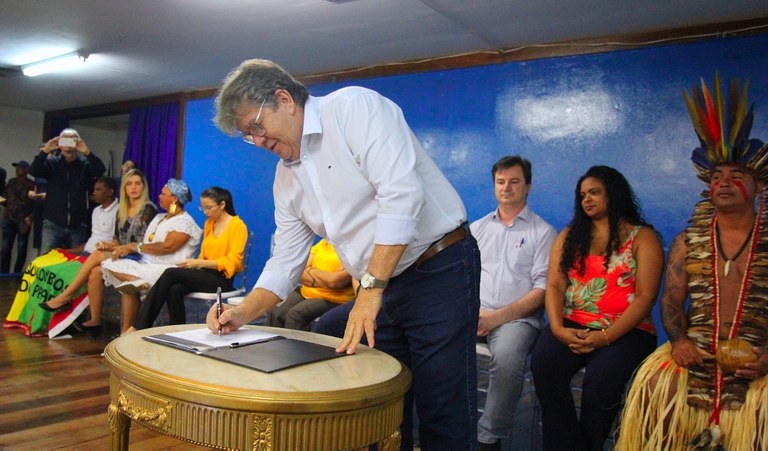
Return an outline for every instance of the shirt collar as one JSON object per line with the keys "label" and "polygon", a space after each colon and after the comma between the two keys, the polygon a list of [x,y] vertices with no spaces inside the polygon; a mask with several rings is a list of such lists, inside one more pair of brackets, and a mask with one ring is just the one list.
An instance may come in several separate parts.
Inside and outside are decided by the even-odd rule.
{"label": "shirt collar", "polygon": [[[531,217],[532,213],[528,205],[526,205],[515,218],[513,222],[518,220],[518,218],[526,222],[529,222]],[[494,212],[493,218],[500,221],[500,217],[498,207]]]}
{"label": "shirt collar", "polygon": [[320,119],[319,103],[319,99],[310,95],[304,106],[304,114],[303,131],[302,138],[312,134],[322,134],[322,127]]}
{"label": "shirt collar", "polygon": [[119,203],[120,202],[116,199],[113,199],[112,203],[107,207],[105,208],[101,205],[98,207],[105,212],[109,212],[115,209]]}
{"label": "shirt collar", "polygon": [[[309,136],[315,134],[322,134],[322,127],[320,119],[319,104],[318,98],[311,96],[309,96],[303,108],[303,128],[301,145],[302,149],[306,149],[306,142]],[[284,166],[289,167],[294,166],[300,163],[300,159],[294,160],[283,160]]]}

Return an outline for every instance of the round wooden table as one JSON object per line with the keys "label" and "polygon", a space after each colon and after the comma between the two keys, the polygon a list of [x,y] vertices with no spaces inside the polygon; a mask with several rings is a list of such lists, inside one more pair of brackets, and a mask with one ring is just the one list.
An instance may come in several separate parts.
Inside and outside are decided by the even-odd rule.
{"label": "round wooden table", "polygon": [[[112,450],[127,450],[131,420],[166,435],[200,445],[224,449],[275,450],[331,450],[360,448],[376,442],[381,450],[399,450],[403,396],[410,386],[410,372],[394,358],[382,352],[361,345],[355,355],[341,357],[287,369],[268,374],[146,341],[141,336],[205,327],[198,325],[169,326],[142,330],[114,340],[107,346],[104,356],[110,368],[110,393],[109,420]],[[335,347],[341,339],[305,332],[264,327],[255,328],[289,337]]]}

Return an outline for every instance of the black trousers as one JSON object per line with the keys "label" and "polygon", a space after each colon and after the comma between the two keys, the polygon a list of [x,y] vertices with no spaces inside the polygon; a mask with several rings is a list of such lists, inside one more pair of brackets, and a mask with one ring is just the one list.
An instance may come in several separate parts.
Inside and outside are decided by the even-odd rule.
{"label": "black trousers", "polygon": [[[587,354],[574,354],[569,348],[554,337],[550,328],[545,327],[535,346],[530,360],[536,393],[541,407],[544,450],[601,450],[620,407],[625,386],[636,368],[656,347],[656,336],[638,329],[634,329],[606,347],[601,348]],[[581,368],[585,368],[582,390],[580,415],[578,418],[570,385],[571,379]],[[584,329],[585,327],[564,318],[564,327]]]}
{"label": "black trousers", "polygon": [[228,279],[220,271],[180,268],[169,268],[164,271],[162,275],[150,290],[140,309],[134,325],[135,329],[143,329],[151,327],[159,314],[164,303],[168,303],[169,320],[170,324],[186,324],[186,315],[184,301],[185,295],[192,292],[216,292],[217,287],[221,287],[222,291],[233,291],[232,279]]}

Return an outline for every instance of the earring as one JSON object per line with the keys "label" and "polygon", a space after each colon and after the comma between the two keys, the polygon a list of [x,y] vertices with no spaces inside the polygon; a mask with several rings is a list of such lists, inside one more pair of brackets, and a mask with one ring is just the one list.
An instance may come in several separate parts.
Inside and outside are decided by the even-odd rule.
{"label": "earring", "polygon": [[170,206],[169,211],[169,212],[172,216],[173,215],[177,212],[178,207],[176,202],[175,202]]}

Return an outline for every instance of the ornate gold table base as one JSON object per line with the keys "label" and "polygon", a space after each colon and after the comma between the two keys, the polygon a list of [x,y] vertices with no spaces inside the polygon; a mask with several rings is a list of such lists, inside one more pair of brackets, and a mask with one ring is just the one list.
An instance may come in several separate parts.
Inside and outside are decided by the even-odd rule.
{"label": "ornate gold table base", "polygon": [[[302,367],[266,374],[150,343],[135,337],[130,343],[117,340],[107,347],[105,357],[111,368],[108,417],[111,434],[111,450],[128,450],[130,424],[134,421],[157,432],[199,445],[223,449],[254,450],[339,450],[362,448],[375,442],[381,450],[398,450],[400,446],[399,426],[402,418],[403,395],[410,385],[410,373],[394,359],[378,351],[362,349],[360,355],[339,358]],[[202,375],[211,375],[212,368],[235,376],[239,380],[250,375],[250,379],[242,383],[245,387],[216,385],[197,380],[196,373],[190,374],[190,364],[200,364],[205,367],[197,370]],[[377,369],[391,374],[382,378],[360,365],[377,364]],[[322,385],[323,376],[330,378],[328,390],[317,390],[316,384]],[[335,339],[309,334],[317,342]],[[186,326],[171,326],[160,333],[182,329]],[[299,332],[280,331],[286,335],[307,334]],[[147,352],[162,355],[146,356],[146,362],[141,361]],[[303,380],[306,388],[298,388]],[[401,368],[395,369],[392,360]],[[156,328],[148,333],[158,333]],[[248,388],[249,383],[257,389]]]}

